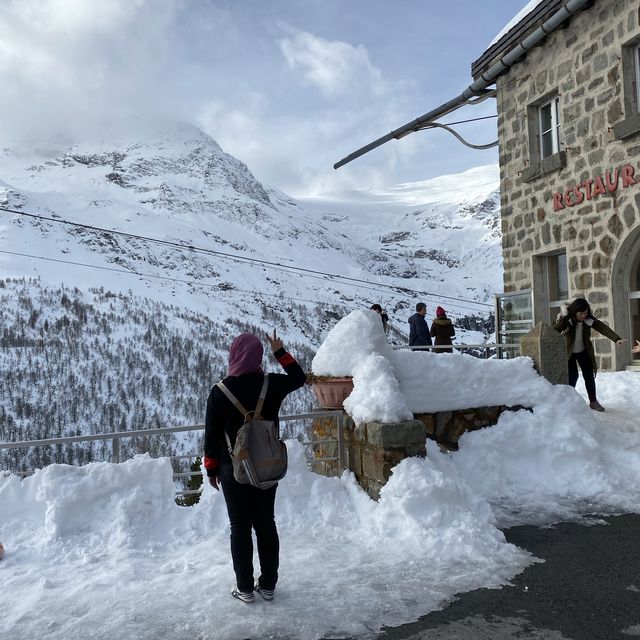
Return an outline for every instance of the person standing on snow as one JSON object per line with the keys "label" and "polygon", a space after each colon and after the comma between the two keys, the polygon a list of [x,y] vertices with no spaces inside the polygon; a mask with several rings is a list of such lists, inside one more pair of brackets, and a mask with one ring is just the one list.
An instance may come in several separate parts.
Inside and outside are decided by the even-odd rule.
{"label": "person standing on snow", "polygon": [[[446,315],[445,311],[440,305],[436,309],[436,316],[431,325],[430,333],[431,337],[435,338],[434,343],[436,346],[441,345],[452,345],[452,338],[455,337],[455,329],[451,321]],[[452,353],[453,349],[451,348],[444,348],[435,350],[436,353]]]}
{"label": "person standing on snow", "polygon": [[385,335],[388,331],[388,315],[384,311],[381,306],[381,305],[376,303],[369,308],[374,311],[380,315]]}
{"label": "person standing on snow", "polygon": [[[240,484],[234,479],[233,468],[225,435],[229,437],[233,449],[238,431],[246,418],[216,385],[212,388],[207,401],[204,453],[204,464],[210,485],[218,490],[221,484],[230,522],[230,544],[236,583],[231,595],[243,602],[250,603],[255,601],[254,590],[266,600],[272,600],[278,577],[279,557],[279,540],[274,515],[275,499],[277,484],[266,490],[247,484]],[[233,341],[229,353],[228,376],[222,381],[244,408],[256,407],[265,375],[270,377],[261,413],[262,419],[277,422],[281,403],[288,394],[304,385],[307,377],[299,364],[284,348],[274,329],[273,336],[267,336],[273,355],[284,370],[285,374],[264,374],[262,369],[263,347],[258,337],[248,333],[241,334]],[[252,528],[256,536],[261,575],[254,584]]]}
{"label": "person standing on snow", "polygon": [[416,313],[411,316],[408,321],[410,326],[409,341],[409,346],[431,346],[432,342],[428,325],[425,319],[427,309],[425,303],[420,302],[416,304]]}
{"label": "person standing on snow", "polygon": [[563,305],[554,325],[555,329],[566,337],[567,346],[569,384],[575,388],[578,378],[578,363],[582,372],[589,400],[589,407],[593,410],[603,412],[605,408],[597,401],[595,378],[597,371],[597,366],[591,336],[591,329],[607,337],[618,345],[622,345],[626,342],[604,323],[594,317],[586,298],[577,298],[569,306]]}

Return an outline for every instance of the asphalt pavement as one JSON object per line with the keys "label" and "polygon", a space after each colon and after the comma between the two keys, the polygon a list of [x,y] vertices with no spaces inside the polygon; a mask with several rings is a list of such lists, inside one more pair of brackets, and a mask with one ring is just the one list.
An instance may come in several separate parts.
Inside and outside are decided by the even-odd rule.
{"label": "asphalt pavement", "polygon": [[[548,528],[521,525],[504,531],[507,540],[546,561],[533,564],[512,580],[511,585],[496,589],[481,589],[459,595],[441,610],[429,614],[412,623],[386,629],[366,640],[506,640],[607,640],[640,638],[640,515],[621,515],[596,520],[607,524],[587,524],[561,523]],[[361,637],[348,640],[365,640]]]}

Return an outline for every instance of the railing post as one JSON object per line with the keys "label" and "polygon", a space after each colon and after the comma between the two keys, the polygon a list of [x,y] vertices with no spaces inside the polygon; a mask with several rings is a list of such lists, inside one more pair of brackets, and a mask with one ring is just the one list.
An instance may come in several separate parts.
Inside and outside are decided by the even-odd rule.
{"label": "railing post", "polygon": [[120,440],[117,436],[112,439],[112,463],[120,463]]}
{"label": "railing post", "polygon": [[344,412],[340,412],[336,418],[337,422],[338,442],[338,466],[341,474],[346,468],[345,454],[344,443]]}

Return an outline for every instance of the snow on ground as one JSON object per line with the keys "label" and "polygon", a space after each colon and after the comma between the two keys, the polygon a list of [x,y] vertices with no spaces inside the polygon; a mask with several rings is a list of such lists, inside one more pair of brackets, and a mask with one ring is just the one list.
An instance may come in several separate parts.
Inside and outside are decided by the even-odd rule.
{"label": "snow on ground", "polygon": [[[455,594],[479,587],[500,587],[536,558],[506,542],[498,527],[524,523],[545,524],[592,514],[640,511],[640,375],[628,372],[598,374],[599,399],[608,408],[604,415],[588,410],[582,387],[552,386],[536,375],[528,358],[483,362],[466,356],[391,351],[380,337],[365,327],[380,328],[379,317],[367,311],[354,313],[335,326],[315,358],[314,373],[327,373],[334,366],[354,375],[353,411],[360,411],[366,380],[377,380],[382,370],[397,377],[368,395],[373,404],[397,403],[397,411],[460,399],[526,404],[534,410],[503,413],[496,426],[463,435],[458,453],[443,454],[428,440],[426,459],[408,458],[397,466],[377,503],[364,494],[348,471],[340,478],[324,478],[307,470],[302,445],[290,440],[290,470],[277,492],[276,513],[281,539],[281,576],[274,602],[245,605],[228,595],[234,581],[228,542],[229,530],[223,496],[207,485],[200,504],[192,508],[175,506],[169,461],[141,456],[121,464],[95,463],[80,468],[54,464],[21,481],[15,476],[0,477],[0,538],[7,550],[1,566],[0,638],[12,640],[34,637],[51,639],[124,638],[210,639],[269,638],[307,639],[362,633],[412,620],[445,605]],[[364,371],[359,357],[331,356],[329,348],[342,343],[341,355],[350,351],[354,326],[360,327],[360,342],[367,345],[370,371]],[[425,381],[421,393],[397,372],[403,367],[405,375]]]}

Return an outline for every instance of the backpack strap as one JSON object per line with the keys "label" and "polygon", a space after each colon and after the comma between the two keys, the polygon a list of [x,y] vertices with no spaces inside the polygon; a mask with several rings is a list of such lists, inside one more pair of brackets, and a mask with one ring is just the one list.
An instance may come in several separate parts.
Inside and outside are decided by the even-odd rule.
{"label": "backpack strap", "polygon": [[218,382],[216,385],[224,394],[234,405],[240,412],[245,418],[249,412],[244,407],[230,391],[223,382]]}
{"label": "backpack strap", "polygon": [[[246,409],[231,392],[221,380],[216,385],[234,405],[246,419],[246,416],[252,412],[246,410]],[[266,395],[268,387],[268,374],[264,374],[263,382],[257,403],[256,408],[253,413],[255,417],[260,417],[263,405]]]}
{"label": "backpack strap", "polygon": [[266,396],[268,385],[269,377],[269,373],[264,375],[263,383],[254,414],[255,417],[261,418],[261,413],[264,401]]}

